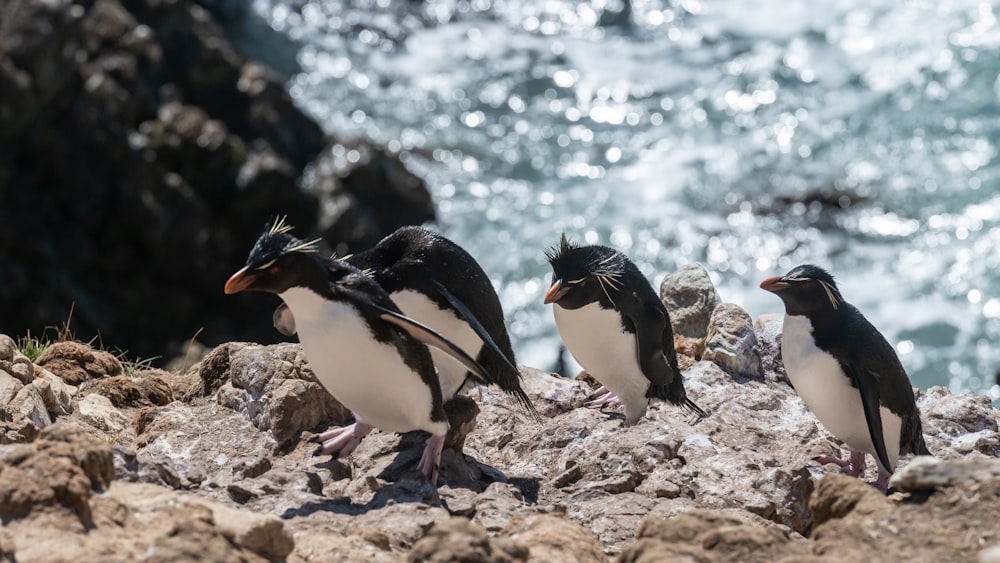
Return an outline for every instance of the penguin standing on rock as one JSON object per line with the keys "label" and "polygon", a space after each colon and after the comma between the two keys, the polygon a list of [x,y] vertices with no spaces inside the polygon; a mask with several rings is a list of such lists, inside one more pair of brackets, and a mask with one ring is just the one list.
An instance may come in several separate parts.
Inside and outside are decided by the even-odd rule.
{"label": "penguin standing on rock", "polygon": [[[489,383],[495,384],[518,401],[536,419],[538,414],[520,385],[520,377],[500,301],[488,276],[469,253],[446,237],[422,227],[404,226],[384,238],[374,247],[342,259],[372,277],[390,296],[404,314],[434,329],[480,363],[485,368]],[[441,382],[442,396],[446,402],[460,390],[470,375],[466,367],[445,352],[431,348],[431,354]],[[294,317],[283,304],[274,313],[274,325],[283,334],[290,336],[295,333]]]}
{"label": "penguin standing on rock", "polygon": [[777,295],[785,304],[781,350],[783,363],[789,380],[806,405],[832,434],[849,446],[851,452],[849,461],[825,455],[816,458],[821,464],[835,463],[848,475],[859,476],[864,470],[866,452],[877,460],[879,476],[875,486],[885,492],[899,456],[906,454],[930,455],[923,438],[919,413],[908,377],[891,345],[855,307],[844,301],[831,275],[815,265],[800,265],[784,275],[765,279],[759,286]]}
{"label": "penguin standing on rock", "polygon": [[552,303],[556,324],[566,347],[585,370],[603,385],[586,406],[597,407],[622,403],[627,424],[635,424],[645,413],[650,398],[661,399],[686,408],[704,418],[706,413],[687,397],[673,344],[673,334],[668,312],[647,279],[625,255],[609,247],[572,245],[563,233],[559,246],[547,251],[546,256],[553,270],[551,286],[544,298],[544,304]]}
{"label": "penguin standing on rock", "polygon": [[[384,238],[372,248],[345,258],[348,262],[370,274],[390,295],[405,314],[434,329],[456,344],[485,368],[490,382],[512,396],[533,416],[537,417],[534,407],[520,385],[520,377],[500,301],[488,276],[468,252],[444,236],[422,227],[404,226]],[[432,348],[431,354],[441,379],[443,396],[446,402],[461,389],[469,374],[464,366],[445,353]]]}
{"label": "penguin standing on rock", "polygon": [[446,351],[460,361],[469,372],[481,382],[486,382],[486,373],[483,367],[454,344],[432,329],[404,315],[381,286],[359,269],[346,262],[325,258],[316,251],[316,241],[304,242],[289,234],[290,228],[279,219],[258,239],[244,267],[227,280],[224,291],[229,294],[248,290],[270,292],[282,298],[292,316],[275,314],[275,324],[297,332],[307,359],[318,380],[330,393],[355,414],[357,423],[322,434],[322,451],[340,457],[350,454],[373,427],[392,432],[423,430],[431,433],[417,468],[436,483],[440,457],[448,427],[439,382],[426,344]]}

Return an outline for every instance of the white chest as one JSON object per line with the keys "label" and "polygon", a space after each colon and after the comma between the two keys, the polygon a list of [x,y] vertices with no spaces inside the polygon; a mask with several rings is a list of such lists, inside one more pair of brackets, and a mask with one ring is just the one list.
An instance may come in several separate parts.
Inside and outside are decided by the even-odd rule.
{"label": "white chest", "polygon": [[[472,358],[478,358],[483,342],[472,328],[463,320],[455,316],[451,310],[441,308],[422,293],[409,290],[404,290],[391,294],[392,299],[404,314],[434,329],[456,345]],[[462,385],[467,368],[448,354],[431,346],[430,351],[441,382],[442,394],[446,401],[453,396]]]}
{"label": "white chest", "polygon": [[439,423],[430,422],[432,403],[430,388],[403,361],[395,346],[379,342],[373,338],[365,321],[352,305],[338,301],[328,301],[311,291],[301,288],[292,288],[280,295],[294,315],[299,338],[307,359],[317,378],[334,397],[367,423],[386,431],[401,432],[419,429],[434,431]]}
{"label": "white chest", "polygon": [[[827,430],[854,450],[867,452],[877,458],[865,416],[859,389],[853,386],[834,357],[814,345],[812,324],[807,317],[786,315],[784,319],[781,352],[788,378],[803,401]],[[883,429],[883,438],[890,461],[894,465],[898,457],[901,419],[882,407],[880,412]]]}
{"label": "white chest", "polygon": [[642,372],[638,360],[638,353],[635,335],[624,331],[618,312],[610,309],[602,309],[596,302],[571,311],[556,304],[553,308],[555,320],[561,337],[567,348],[584,369],[620,398],[625,403],[641,400],[645,403],[645,394],[649,386],[649,381]]}

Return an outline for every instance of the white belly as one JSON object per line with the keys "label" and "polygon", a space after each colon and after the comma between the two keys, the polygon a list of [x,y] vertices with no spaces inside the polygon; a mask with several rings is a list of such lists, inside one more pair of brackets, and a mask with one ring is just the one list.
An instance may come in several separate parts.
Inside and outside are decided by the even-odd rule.
{"label": "white belly", "polygon": [[373,338],[366,323],[354,307],[344,302],[326,301],[312,291],[301,288],[292,288],[279,295],[293,312],[299,337],[307,359],[317,378],[332,395],[365,422],[385,431],[402,432],[420,429],[442,436],[448,428],[446,422],[431,422],[432,398],[430,388],[406,365],[393,345],[379,342]]}
{"label": "white belly", "polygon": [[[867,424],[859,390],[851,385],[847,377],[843,375],[839,364],[835,358],[815,346],[812,336],[812,325],[807,317],[785,315],[782,338],[782,358],[789,379],[803,401],[827,430],[854,450],[869,453],[878,460]],[[886,452],[892,467],[884,468],[891,474],[899,455],[899,439],[901,427],[901,419],[883,406],[880,410]]]}
{"label": "white belly", "polygon": [[[479,355],[483,342],[472,328],[464,321],[454,315],[450,310],[442,309],[435,303],[419,292],[407,290],[392,293],[391,297],[404,314],[434,329],[456,345],[474,359]],[[446,401],[456,394],[464,381],[467,368],[448,354],[430,346],[431,355],[441,383],[442,395]]]}
{"label": "white belly", "polygon": [[[596,302],[574,310],[562,308],[558,303],[553,306],[555,321],[561,337],[567,348],[579,364],[604,386],[619,397],[625,407],[627,417],[631,420],[637,419],[644,412],[647,402],[646,393],[649,387],[649,381],[642,372],[638,362],[638,353],[635,335],[625,332],[621,325],[620,317],[616,310],[602,309]],[[638,416],[630,416],[638,410]]]}

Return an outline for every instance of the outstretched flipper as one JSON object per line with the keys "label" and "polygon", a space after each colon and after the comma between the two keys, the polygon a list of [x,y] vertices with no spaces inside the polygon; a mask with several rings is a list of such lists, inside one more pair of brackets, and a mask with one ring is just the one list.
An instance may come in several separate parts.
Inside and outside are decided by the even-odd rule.
{"label": "outstretched flipper", "polygon": [[473,358],[452,342],[433,329],[415,320],[400,313],[386,308],[369,301],[370,306],[381,312],[380,318],[401,328],[411,336],[424,344],[437,348],[448,354],[464,365],[473,375],[479,383],[487,386],[490,382],[486,370]]}
{"label": "outstretched flipper", "polygon": [[841,363],[842,370],[851,377],[859,391],[869,433],[877,458],[881,465],[890,475],[894,469],[890,463],[885,444],[880,408],[879,393],[877,382],[867,374],[860,372],[856,366],[850,363]]}

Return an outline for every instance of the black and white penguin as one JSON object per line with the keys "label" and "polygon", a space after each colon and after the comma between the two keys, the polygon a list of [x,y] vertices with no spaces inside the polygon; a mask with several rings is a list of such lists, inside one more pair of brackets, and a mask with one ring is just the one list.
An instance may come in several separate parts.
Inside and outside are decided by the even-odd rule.
{"label": "black and white penguin", "polygon": [[789,381],[807,406],[830,432],[851,449],[850,460],[843,460],[826,455],[816,458],[821,463],[836,463],[846,473],[857,477],[863,472],[866,452],[877,460],[879,477],[875,485],[884,492],[899,456],[910,453],[930,455],[923,438],[919,413],[909,379],[893,348],[871,323],[852,305],[844,301],[832,276],[820,267],[806,264],[796,267],[784,275],[765,279],[759,286],[781,298],[785,306],[781,348],[782,358]]}
{"label": "black and white penguin", "polygon": [[[392,432],[423,430],[431,433],[418,468],[435,483],[441,453],[448,428],[439,382],[426,344],[445,350],[461,362],[480,381],[485,382],[485,370],[476,361],[434,330],[404,315],[381,286],[369,276],[349,263],[324,257],[316,251],[316,241],[306,242],[289,235],[290,227],[276,220],[258,239],[244,267],[227,280],[224,291],[229,294],[249,290],[276,293],[287,306],[307,359],[318,380],[330,393],[355,414],[357,423],[322,434],[323,451],[342,458],[352,452],[373,427]],[[281,322],[282,315],[276,315],[276,326]]]}
{"label": "black and white penguin", "polygon": [[623,253],[605,246],[578,246],[569,242],[564,233],[559,244],[545,253],[553,271],[551,286],[544,298],[544,304],[553,303],[554,317],[563,342],[580,365],[604,386],[593,395],[592,408],[622,402],[627,424],[634,424],[644,415],[650,398],[662,399],[689,409],[702,418],[706,413],[687,397],[674,348],[672,329],[668,312],[649,282]]}
{"label": "black and white penguin", "polygon": [[[485,368],[490,382],[512,396],[533,416],[537,416],[534,407],[520,385],[520,377],[499,298],[488,276],[476,260],[458,244],[431,230],[416,226],[403,226],[371,248],[344,259],[369,274],[388,292],[393,300],[406,315],[434,329],[453,342]],[[459,391],[468,377],[468,370],[445,353],[432,349],[431,354],[441,379],[443,396],[446,401]]]}
{"label": "black and white penguin", "polygon": [[[475,259],[460,246],[438,233],[422,227],[404,226],[384,238],[371,249],[342,258],[372,277],[390,296],[404,314],[434,329],[478,361],[487,371],[488,381],[514,397],[531,415],[537,416],[534,407],[520,385],[520,377],[500,301],[489,278]],[[433,348],[431,354],[441,382],[442,394],[446,402],[460,390],[470,375],[467,368],[448,354]],[[277,330],[289,336],[295,333],[294,317],[283,304],[276,309],[273,320]]]}

